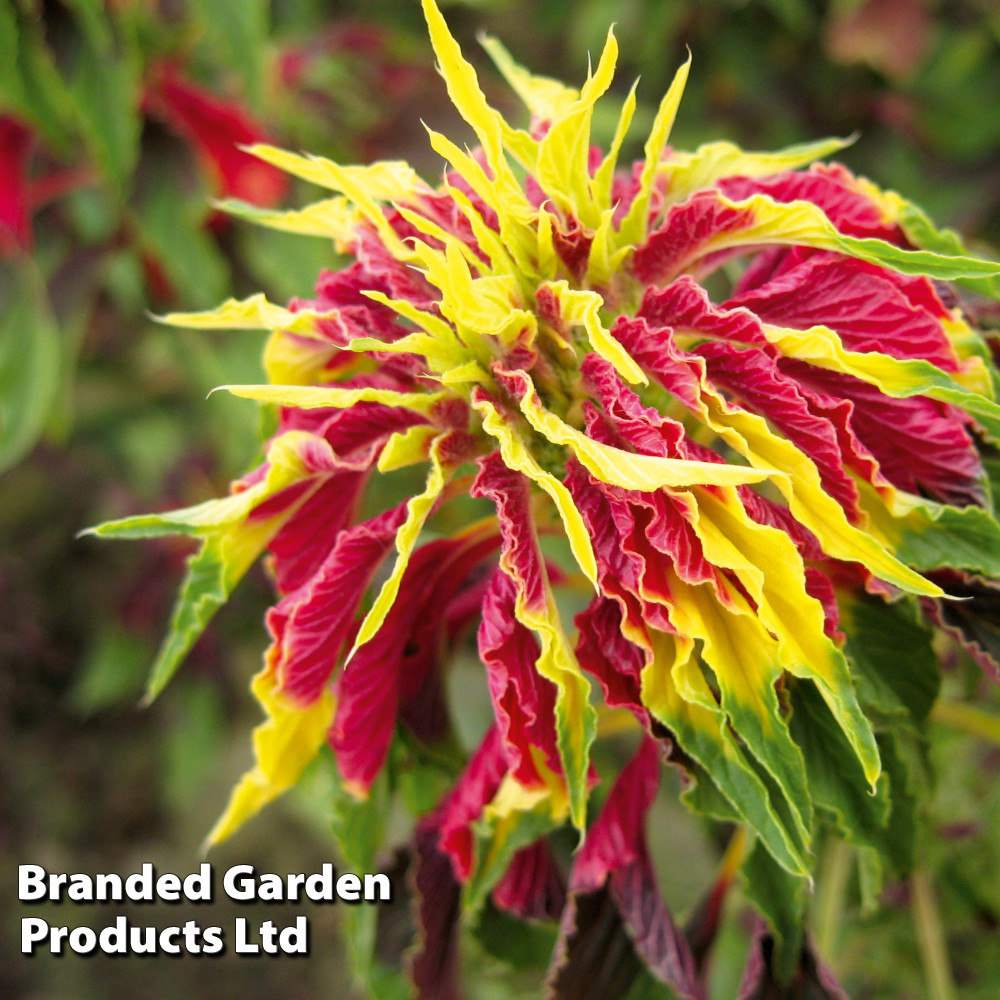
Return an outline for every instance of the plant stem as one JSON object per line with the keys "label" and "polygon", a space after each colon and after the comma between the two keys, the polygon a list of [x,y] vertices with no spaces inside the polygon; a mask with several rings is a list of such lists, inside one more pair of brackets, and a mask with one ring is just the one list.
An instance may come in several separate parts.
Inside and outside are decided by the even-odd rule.
{"label": "plant stem", "polygon": [[966,704],[939,700],[934,707],[932,717],[936,720],[950,726],[1000,745],[1000,717]]}
{"label": "plant stem", "polygon": [[956,1000],[956,990],[947,953],[943,928],[931,882],[925,870],[919,868],[914,871],[910,881],[912,894],[912,908],[928,989],[928,1000]]}
{"label": "plant stem", "polygon": [[828,960],[833,957],[843,919],[844,908],[847,885],[853,865],[853,856],[850,846],[843,840],[831,836],[824,851],[821,866],[822,877],[816,897],[814,924],[816,945],[819,955]]}

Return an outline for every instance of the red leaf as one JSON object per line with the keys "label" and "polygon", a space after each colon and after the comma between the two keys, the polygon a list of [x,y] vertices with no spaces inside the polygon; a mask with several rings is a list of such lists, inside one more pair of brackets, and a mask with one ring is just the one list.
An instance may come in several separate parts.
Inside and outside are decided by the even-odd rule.
{"label": "red leaf", "polygon": [[878,472],[895,486],[913,493],[923,493],[939,501],[963,506],[969,504],[984,505],[985,496],[981,482],[983,471],[977,448],[965,425],[971,421],[957,407],[920,396],[900,400],[886,396],[876,388],[851,376],[818,368],[799,361],[785,359],[780,362],[781,370],[796,380],[804,392],[812,393],[817,402],[833,410],[846,401],[850,405],[842,410],[852,438],[851,457],[863,460],[866,453],[878,463]]}
{"label": "red leaf", "polygon": [[840,164],[815,164],[806,171],[784,171],[765,178],[732,177],[721,180],[718,186],[727,197],[738,201],[760,193],[768,195],[781,203],[802,200],[808,201],[820,207],[840,232],[851,236],[880,238],[898,245],[905,245],[903,234],[897,225],[887,219],[884,209],[871,198],[862,192],[854,175]]}
{"label": "red leaf", "polygon": [[754,209],[734,207],[721,202],[714,191],[699,191],[686,201],[668,208],[663,222],[635,252],[632,263],[633,274],[642,284],[657,285],[673,280],[682,271],[709,252],[708,244],[722,233],[743,231],[753,223],[755,216]]}
{"label": "red leaf", "polygon": [[456,877],[463,882],[469,878],[474,864],[474,838],[470,825],[481,815],[484,808],[493,798],[507,769],[507,763],[503,750],[503,739],[498,726],[494,724],[489,730],[475,753],[439,808],[441,818],[440,829],[440,847],[450,857]]}
{"label": "red leaf", "polygon": [[437,539],[415,550],[401,581],[398,595],[377,634],[358,650],[336,682],[337,707],[329,737],[345,784],[366,793],[384,765],[394,734],[401,701],[415,698],[427,683],[437,689],[451,600],[461,591],[472,568],[497,545],[496,535],[489,530],[454,538]]}
{"label": "red leaf", "polygon": [[622,635],[622,610],[617,602],[603,596],[595,596],[587,610],[577,615],[575,621],[579,636],[576,654],[582,668],[596,677],[602,688],[605,702],[609,707],[628,707],[645,725],[649,724],[648,713],[641,703],[641,688],[640,677],[646,658],[642,649]]}
{"label": "red leaf", "polygon": [[[754,348],[738,349],[727,343],[714,342],[700,345],[695,349],[698,356],[705,359],[708,374],[714,386],[725,390],[746,409],[763,416],[789,440],[809,456],[817,466],[825,491],[838,501],[850,519],[856,522],[860,518],[858,491],[854,481],[844,468],[845,460],[835,428],[822,412],[814,412],[795,381],[780,370],[774,358],[764,351]],[[865,472],[863,466],[856,471]]]}
{"label": "red leaf", "polygon": [[479,471],[470,490],[472,497],[488,497],[496,504],[502,540],[501,568],[515,581],[527,607],[537,610],[546,605],[545,570],[537,544],[530,503],[531,495],[530,484],[527,478],[504,463],[498,451],[477,460]]}
{"label": "red leaf", "polygon": [[886,269],[855,259],[828,253],[817,253],[764,284],[738,295],[725,304],[728,308],[745,307],[767,323],[804,330],[814,325],[825,325],[835,330],[849,350],[860,352],[876,351],[901,359],[922,358],[948,371],[958,371],[958,362],[940,320],[947,314],[926,279],[906,279]]}
{"label": "red leaf", "polygon": [[506,872],[493,890],[492,899],[497,906],[525,920],[557,920],[562,912],[566,899],[565,881],[547,841],[541,839],[515,853]]}
{"label": "red leaf", "polygon": [[789,982],[783,983],[776,976],[772,967],[773,942],[763,921],[758,919],[740,985],[737,1000],[826,1000],[851,1000],[836,980],[831,970],[816,956],[808,943],[804,945],[799,958],[798,966]]}
{"label": "red leaf", "polygon": [[1000,629],[997,624],[1000,620],[1000,584],[975,575],[953,570],[940,570],[928,575],[951,596],[960,600],[921,598],[921,607],[928,620],[943,630],[958,643],[995,683],[1000,684]]}
{"label": "red leaf", "polygon": [[655,797],[659,784],[660,773],[659,752],[656,742],[648,737],[643,740],[637,753],[621,772],[603,807],[576,856],[570,880],[570,890],[575,891],[595,890],[603,884],[612,872],[640,858],[645,845],[645,816]]}
{"label": "red leaf", "polygon": [[243,108],[195,85],[182,77],[180,70],[172,64],[162,64],[153,70],[142,103],[143,112],[160,119],[190,143],[198,159],[219,195],[236,197],[261,205],[273,205],[281,200],[289,187],[289,178],[285,173],[243,151],[238,146],[268,141],[267,133]]}
{"label": "red leaf", "polygon": [[[634,958],[639,957],[652,974],[670,986],[683,1000],[699,1000],[703,995],[689,946],[672,920],[660,895],[646,844],[645,817],[659,786],[660,752],[656,742],[646,736],[637,753],[620,774],[574,863],[570,878],[570,900],[564,913],[549,979],[556,998],[622,996],[639,970]],[[626,942],[630,943],[634,952],[630,957]],[[592,980],[591,989],[585,989],[586,981]]]}
{"label": "red leaf", "polygon": [[515,619],[516,586],[507,574],[499,570],[493,576],[484,600],[478,638],[480,657],[486,668],[497,724],[503,736],[511,771],[524,786],[545,783],[534,762],[532,749],[543,751],[549,768],[556,773],[562,773],[555,723],[556,685],[536,672],[535,665],[540,651],[534,634]]}
{"label": "red leaf", "polygon": [[436,813],[418,823],[415,838],[415,866],[416,912],[418,928],[417,946],[410,960],[410,972],[419,1000],[457,1000],[462,994],[458,979],[458,953],[461,892],[448,856],[439,846],[438,817]]}
{"label": "red leaf", "polygon": [[405,518],[406,506],[402,504],[370,520],[341,532],[331,550],[316,573],[297,589],[291,592],[268,612],[266,622],[274,640],[267,654],[267,664],[278,671],[280,688],[296,701],[305,705],[314,701],[333,674],[345,645],[353,635],[355,611],[376,569],[392,547],[396,532]]}
{"label": "red leaf", "polygon": [[28,169],[36,140],[33,132],[14,118],[0,115],[0,258],[8,257],[19,251],[29,251],[33,244],[30,213],[30,185]]}

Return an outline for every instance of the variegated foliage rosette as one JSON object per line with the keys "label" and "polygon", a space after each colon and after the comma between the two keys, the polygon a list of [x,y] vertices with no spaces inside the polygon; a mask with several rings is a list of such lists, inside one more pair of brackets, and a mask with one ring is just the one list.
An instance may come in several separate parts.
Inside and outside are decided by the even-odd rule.
{"label": "variegated foliage rosette", "polygon": [[[291,213],[227,206],[268,226],[331,238],[354,262],[319,279],[315,300],[281,308],[258,297],[167,320],[192,327],[272,329],[264,357],[270,385],[226,387],[281,409],[264,461],[222,500],[102,526],[100,535],[187,534],[199,539],[149,691],[156,694],[248,567],[265,551],[279,599],[266,617],[271,643],[252,687],[268,716],[254,734],[256,766],[242,779],[210,839],[217,842],[293,783],[327,744],[336,760],[347,857],[371,864],[386,795],[402,789],[418,815],[411,864],[421,920],[409,972],[425,996],[453,995],[460,895],[468,918],[559,922],[549,983],[558,996],[604,981],[607,995],[624,995],[641,965],[685,998],[703,996],[704,947],[719,905],[682,934],[660,900],[643,827],[665,760],[681,768],[690,807],[740,829],[715,895],[739,863],[778,947],[751,956],[746,991],[803,963],[797,930],[818,831],[830,830],[857,848],[867,867],[904,875],[911,862],[914,782],[904,741],[919,735],[939,683],[930,624],[965,642],[995,675],[989,626],[977,618],[976,597],[1000,586],[1000,536],[984,459],[1000,436],[994,371],[986,341],[964,315],[952,283],[992,295],[1000,268],[972,257],[904,200],[819,159],[842,147],[836,140],[757,155],[720,141],[686,153],[666,145],[689,68],[682,65],[658,110],[639,163],[617,163],[637,101],[630,91],[607,152],[589,142],[594,105],[610,86],[617,52],[613,35],[580,91],[526,72],[492,39],[484,45],[532,114],[530,132],[512,126],[490,106],[433,1],[426,2],[431,40],[452,101],[479,139],[471,152],[432,130],[429,142],[449,165],[436,187],[399,161],[350,167],[261,145],[253,153],[334,195]],[[447,661],[474,628],[495,722],[460,768],[445,694]],[[603,787],[590,755],[603,727],[619,729],[623,715],[643,734],[634,759]],[[428,469],[422,491],[380,510],[382,475],[410,466]],[[567,824],[579,830],[579,848],[560,860],[546,836]],[[487,516],[463,522],[474,497]]]}

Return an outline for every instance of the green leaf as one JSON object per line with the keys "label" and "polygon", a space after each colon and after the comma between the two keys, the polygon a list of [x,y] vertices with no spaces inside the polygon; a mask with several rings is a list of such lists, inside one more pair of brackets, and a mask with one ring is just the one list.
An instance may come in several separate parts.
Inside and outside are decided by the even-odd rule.
{"label": "green leaf", "polygon": [[[908,239],[915,245],[937,253],[952,256],[967,256],[967,251],[959,234],[953,230],[945,228],[937,228],[923,210],[912,202],[904,201],[898,221]],[[991,298],[1000,299],[1000,275],[957,278],[957,284]]]}
{"label": "green leaf", "polygon": [[159,513],[137,515],[102,524],[90,529],[84,533],[104,537],[133,539],[174,535],[201,536],[234,524],[248,515],[254,504],[260,500],[259,493],[243,492],[209,500],[187,508]]}
{"label": "green leaf", "polygon": [[[728,721],[700,673],[689,673],[692,680],[699,679],[705,690],[697,703],[688,701],[673,687],[673,657],[665,652],[642,671],[642,701],[677,742],[685,758],[692,759],[705,773],[693,772],[697,782],[683,794],[690,808],[721,818],[732,818],[733,812],[758,835],[780,864],[799,874],[808,874],[809,868],[804,858],[805,848],[800,830],[801,820],[795,822],[790,819],[783,791],[775,784],[768,784],[763,767],[757,768],[751,756],[735,738]],[[796,765],[804,770],[801,756],[796,749]]]}
{"label": "green leaf", "polygon": [[233,571],[238,567],[227,567],[223,552],[223,537],[217,534],[208,537],[196,554],[189,559],[187,572],[174,606],[168,632],[160,648],[150,672],[145,698],[148,703],[156,698],[172,677],[185,657],[221,606],[227,601],[230,593],[247,567],[243,567],[238,574]]}
{"label": "green leaf", "polygon": [[463,757],[453,739],[447,739],[443,745],[428,746],[420,742],[404,725],[399,725],[390,752],[390,771],[393,782],[407,808],[408,812],[417,817],[426,815],[434,809],[453,785],[462,768]]}
{"label": "green leaf", "polygon": [[496,815],[488,807],[483,817],[473,825],[475,840],[475,865],[472,875],[464,887],[463,904],[467,912],[476,913],[483,904],[489,893],[503,875],[516,851],[530,844],[551,830],[556,824],[551,812],[551,805],[547,797],[543,797],[531,807],[509,811]]}
{"label": "green leaf", "polygon": [[888,781],[884,775],[880,777],[875,795],[870,794],[865,776],[857,758],[839,726],[813,684],[807,681],[799,681],[790,686],[793,711],[790,726],[793,737],[802,750],[806,762],[810,791],[816,806],[832,815],[842,836],[854,844],[874,847],[884,852],[892,846],[886,844],[887,826],[889,814]]}
{"label": "green leaf", "polygon": [[884,771],[888,778],[891,807],[886,835],[886,843],[891,850],[882,857],[891,861],[896,876],[903,878],[910,874],[914,866],[919,823],[919,808],[926,799],[929,781],[929,767],[926,754],[926,742],[908,733],[891,734],[883,733],[878,736]]}
{"label": "green leaf", "polygon": [[883,867],[881,857],[877,850],[870,848],[862,848],[857,851],[857,859],[859,891],[861,902],[861,916],[868,916],[876,912],[879,908],[883,882]]}
{"label": "green leaf", "polygon": [[774,938],[773,969],[779,981],[788,982],[798,963],[803,937],[808,879],[803,876],[794,876],[776,863],[770,853],[757,840],[749,853],[741,869],[746,895],[766,920]]}
{"label": "green leaf", "polygon": [[809,870],[803,855],[803,847],[793,824],[789,824],[770,796],[767,786],[735,740],[721,715],[715,720],[714,729],[680,713],[667,717],[661,712],[657,715],[675,736],[684,752],[703,768],[703,775],[698,777],[694,786],[685,791],[683,798],[689,807],[704,814],[723,819],[736,817],[747,823],[776,858],[778,863],[792,871],[804,874]]}
{"label": "green leaf", "polygon": [[376,858],[385,841],[385,821],[389,811],[390,793],[388,778],[384,770],[371,786],[368,797],[363,801],[345,790],[337,771],[333,805],[333,834],[338,844],[342,857],[351,870],[358,872],[375,872]]}
{"label": "green leaf", "polygon": [[841,626],[848,636],[846,651],[855,669],[859,698],[868,712],[876,717],[876,724],[895,725],[902,722],[913,728],[921,727],[937,697],[940,685],[940,671],[937,657],[932,646],[933,633],[924,622],[914,601],[905,599],[889,604],[876,598],[862,597],[841,602]]}
{"label": "green leaf", "polygon": [[137,698],[142,688],[142,678],[149,656],[148,644],[135,635],[114,624],[106,624],[100,630],[68,695],[69,705],[84,718],[109,707]]}
{"label": "green leaf", "polygon": [[992,283],[1000,280],[1000,264],[967,255],[927,250],[905,250],[878,238],[841,236],[840,240],[845,252],[853,254],[865,260],[893,268],[904,274],[923,275],[946,281],[954,281],[969,287],[969,283]]}
{"label": "green leaf", "polygon": [[0,274],[0,472],[16,463],[26,455],[44,431],[56,400],[63,360],[59,333],[50,308],[42,276],[34,265],[26,260],[8,264]]}
{"label": "green leaf", "polygon": [[904,517],[902,534],[895,547],[898,558],[909,565],[922,571],[945,567],[981,573],[992,578],[1000,577],[1000,524],[989,511],[973,506],[958,508],[921,499],[913,502],[911,511]]}
{"label": "green leaf", "polygon": [[13,111],[37,126],[56,150],[66,151],[71,146],[72,126],[76,117],[76,109],[65,83],[57,70],[51,53],[45,45],[40,21],[30,19],[28,14],[19,16],[16,4],[0,4],[0,108]]}
{"label": "green leaf", "polygon": [[261,285],[269,289],[275,301],[285,301],[296,296],[307,298],[312,296],[315,276],[325,268],[334,269],[338,266],[338,258],[328,241],[304,239],[297,235],[257,226],[238,225],[236,229],[236,238],[247,265]]}
{"label": "green leaf", "polygon": [[135,220],[145,250],[153,254],[163,265],[181,301],[194,308],[209,308],[224,299],[230,289],[230,275],[228,265],[212,237],[203,227],[206,217],[207,195],[186,193],[177,183],[175,172],[186,169],[180,161],[172,164],[156,163],[149,175],[142,177],[140,198],[135,210]]}
{"label": "green leaf", "polygon": [[163,738],[163,757],[161,776],[164,797],[169,807],[181,811],[189,805],[206,782],[205,760],[218,759],[226,727],[221,693],[209,677],[203,675],[178,687],[172,699],[171,726]]}
{"label": "green leaf", "polygon": [[[387,774],[384,770],[373,784],[366,800],[359,800],[344,789],[338,774],[334,796],[333,834],[347,870],[355,873],[378,872],[377,857],[385,842],[386,833],[385,822],[392,802]],[[368,994],[378,1000],[405,1000],[412,995],[410,987],[401,973],[382,964],[376,955],[379,907],[361,905],[344,907],[339,913],[354,973]]]}
{"label": "green leaf", "polygon": [[267,51],[270,5],[268,0],[196,0],[195,4],[206,27],[207,41],[216,52],[215,59],[221,54],[226,66],[235,70],[243,76],[251,102],[256,106],[260,104]]}
{"label": "green leaf", "polygon": [[79,45],[69,86],[76,103],[87,137],[106,176],[120,197],[124,196],[138,157],[142,119],[139,113],[139,78],[140,68],[137,55],[129,46],[130,36],[124,32],[120,44],[116,44],[105,15],[90,9],[79,20],[84,36]]}
{"label": "green leaf", "polygon": [[543,970],[548,967],[557,938],[556,926],[519,920],[499,908],[488,898],[472,931],[480,945],[491,955],[518,969],[529,968]]}

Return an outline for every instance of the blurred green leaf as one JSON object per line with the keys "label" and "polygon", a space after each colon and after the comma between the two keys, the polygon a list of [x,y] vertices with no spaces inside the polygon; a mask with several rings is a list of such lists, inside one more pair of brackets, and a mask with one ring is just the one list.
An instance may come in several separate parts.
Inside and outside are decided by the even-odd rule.
{"label": "blurred green leaf", "polygon": [[491,955],[517,968],[529,967],[543,970],[548,967],[557,938],[557,929],[555,925],[519,920],[494,905],[491,900],[487,900],[474,927],[474,934],[481,946]]}
{"label": "blurred green leaf", "polygon": [[181,685],[170,705],[176,717],[165,739],[163,784],[165,798],[177,809],[190,802],[207,776],[206,762],[217,758],[222,740],[224,716],[218,690],[211,684],[201,679]]}
{"label": "blurred green leaf", "polygon": [[175,283],[177,296],[189,308],[202,308],[214,305],[225,298],[232,284],[227,263],[211,235],[204,227],[207,203],[199,194],[185,191],[177,182],[177,177],[167,169],[168,164],[155,164],[143,182],[143,189],[135,210],[136,222],[144,245],[162,264],[171,282]]}
{"label": "blurred green leaf", "polygon": [[[387,776],[384,771],[373,784],[366,800],[359,800],[344,789],[338,778],[334,801],[334,820],[333,833],[348,870],[357,873],[378,871],[377,855],[385,841],[390,795]],[[376,942],[378,926],[378,909],[370,906],[344,907],[341,916],[355,974],[370,995],[378,1000],[406,1000],[411,994],[410,986],[402,972],[386,967],[376,958]]]}
{"label": "blurred green leaf", "polygon": [[336,269],[339,259],[330,241],[323,239],[305,239],[300,236],[258,226],[237,223],[241,250],[249,268],[272,298],[280,301],[298,297],[308,298],[312,296],[316,280],[324,268]]}
{"label": "blurred green leaf", "polygon": [[142,119],[138,112],[140,64],[131,33],[123,30],[117,40],[105,15],[92,4],[75,0],[73,6],[80,11],[79,23],[82,33],[69,86],[87,134],[106,177],[120,197],[124,194],[138,158]]}
{"label": "blurred green leaf", "polygon": [[57,70],[52,54],[45,45],[41,21],[29,11],[19,13],[18,8],[11,3],[1,3],[0,8],[0,109],[18,114],[41,130],[54,148],[61,150],[71,149],[76,108],[64,81]]}
{"label": "blurred green leaf", "polygon": [[144,641],[115,624],[105,623],[83,665],[77,679],[68,696],[68,700],[73,709],[85,717],[112,706],[135,700],[141,695],[143,675],[149,651]]}
{"label": "blurred green leaf", "polygon": [[209,42],[224,58],[217,60],[236,70],[243,77],[251,103],[258,107],[261,99],[269,29],[270,7],[268,0],[195,0],[195,4],[205,25]]}
{"label": "blurred green leaf", "polygon": [[31,262],[23,260],[7,264],[0,274],[0,471],[12,466],[28,452],[45,429],[59,388],[62,363],[62,350],[58,330],[50,309],[42,276]]}

